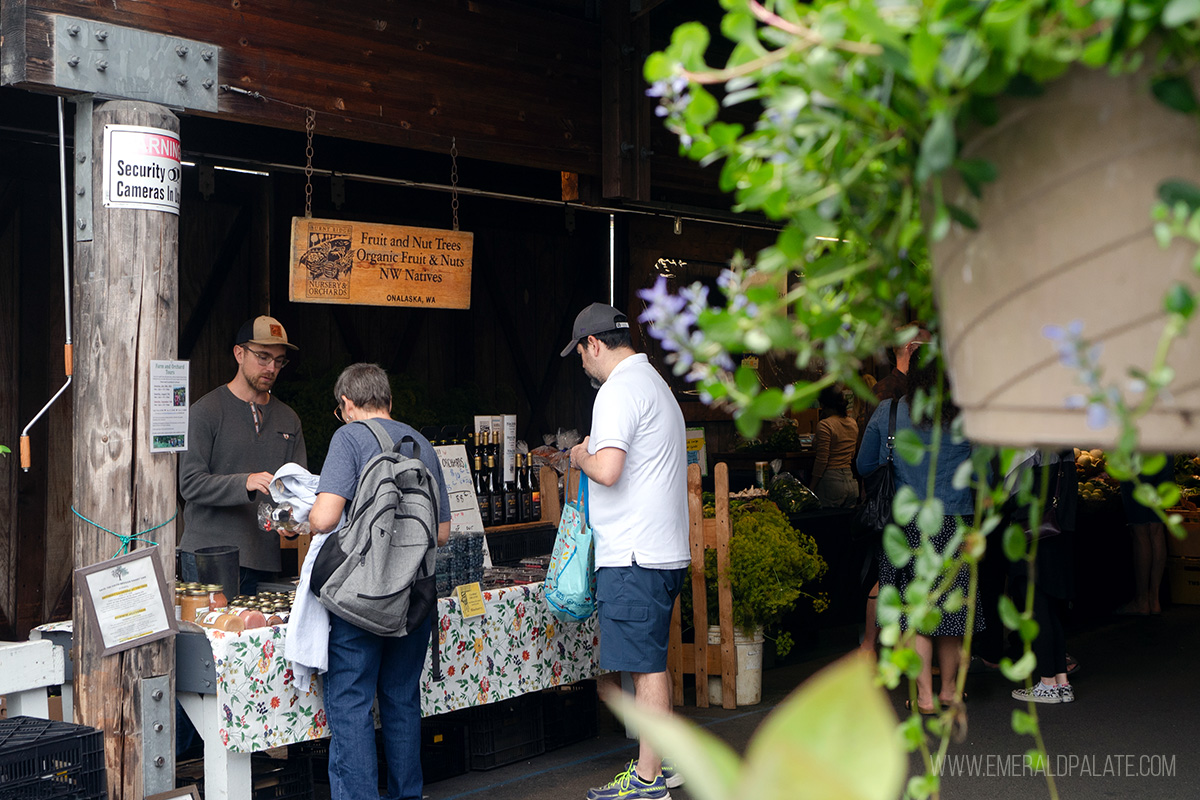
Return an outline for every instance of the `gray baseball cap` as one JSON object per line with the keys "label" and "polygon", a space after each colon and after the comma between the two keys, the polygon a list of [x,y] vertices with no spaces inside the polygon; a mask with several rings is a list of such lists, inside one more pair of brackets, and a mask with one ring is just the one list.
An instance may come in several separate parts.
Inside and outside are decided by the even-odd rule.
{"label": "gray baseball cap", "polygon": [[581,311],[575,319],[572,329],[572,339],[560,353],[560,357],[566,357],[574,351],[579,340],[588,336],[619,329],[629,329],[629,324],[627,316],[612,306],[596,302],[590,305]]}

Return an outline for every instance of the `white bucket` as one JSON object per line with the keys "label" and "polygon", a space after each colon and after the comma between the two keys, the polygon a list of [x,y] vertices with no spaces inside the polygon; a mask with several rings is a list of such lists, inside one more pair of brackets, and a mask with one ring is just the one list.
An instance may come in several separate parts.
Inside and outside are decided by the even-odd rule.
{"label": "white bucket", "polygon": [[[737,661],[736,690],[736,706],[757,705],[761,700],[761,688],[763,641],[763,630],[760,626],[748,636],[735,628],[734,639]],[[708,678],[708,695],[710,704],[719,705],[723,703],[721,676],[710,674]],[[720,648],[720,626],[708,626],[708,645]]]}

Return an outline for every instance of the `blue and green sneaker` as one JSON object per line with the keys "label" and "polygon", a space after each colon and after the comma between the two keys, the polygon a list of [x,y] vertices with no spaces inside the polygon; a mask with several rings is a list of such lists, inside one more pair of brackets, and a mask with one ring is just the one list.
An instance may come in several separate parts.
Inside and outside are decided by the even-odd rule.
{"label": "blue and green sneaker", "polygon": [[664,775],[657,775],[652,782],[644,782],[636,773],[636,761],[631,761],[623,772],[619,773],[608,785],[591,789],[587,792],[587,800],[671,800]]}

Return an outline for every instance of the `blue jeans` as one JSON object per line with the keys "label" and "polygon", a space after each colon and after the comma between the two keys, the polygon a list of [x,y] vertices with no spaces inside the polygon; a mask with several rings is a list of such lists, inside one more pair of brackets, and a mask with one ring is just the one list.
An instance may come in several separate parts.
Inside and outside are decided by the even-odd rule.
{"label": "blue jeans", "polygon": [[332,800],[378,800],[374,717],[371,711],[377,694],[388,774],[387,800],[422,800],[423,780],[420,763],[420,678],[430,642],[431,618],[407,636],[398,638],[377,636],[330,614],[329,669],[323,677],[325,707],[330,730],[329,774]]}

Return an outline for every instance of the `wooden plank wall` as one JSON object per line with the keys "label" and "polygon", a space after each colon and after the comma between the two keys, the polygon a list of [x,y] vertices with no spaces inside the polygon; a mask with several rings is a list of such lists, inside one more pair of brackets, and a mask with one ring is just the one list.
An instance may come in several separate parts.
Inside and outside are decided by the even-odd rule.
{"label": "wooden plank wall", "polygon": [[318,110],[317,133],[408,148],[446,152],[453,135],[463,156],[595,175],[600,167],[600,31],[584,0],[517,2],[509,0],[361,0],[333,3],[323,0],[157,0],[153,3],[99,3],[94,0],[4,0],[3,79],[9,85],[44,87],[53,84],[53,13],[190,38],[221,46],[220,81],[263,96],[270,102],[226,91],[219,99],[221,118],[303,131],[305,106]]}
{"label": "wooden plank wall", "polygon": [[0,461],[0,638],[11,638],[59,612],[69,612],[72,559],[70,527],[71,439],[72,402],[68,391],[31,430],[33,466],[28,474],[20,471],[17,452],[19,432],[65,382],[63,351],[63,292],[56,151],[51,145],[4,142],[0,147],[0,441],[13,449],[12,455]]}

